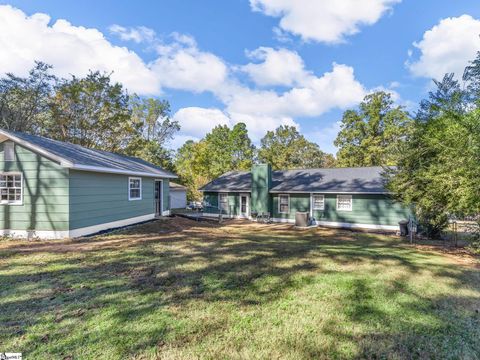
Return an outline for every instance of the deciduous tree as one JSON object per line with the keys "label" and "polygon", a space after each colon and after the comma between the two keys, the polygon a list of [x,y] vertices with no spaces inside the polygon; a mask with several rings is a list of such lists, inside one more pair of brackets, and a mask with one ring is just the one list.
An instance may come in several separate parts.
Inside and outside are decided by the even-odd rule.
{"label": "deciduous tree", "polygon": [[274,131],[268,131],[266,135],[261,139],[261,146],[258,153],[258,160],[262,162],[271,164],[273,169],[316,168],[324,167],[327,161],[331,164],[332,158],[320,150],[318,145],[307,140],[303,135],[299,133],[296,127],[292,126],[280,126]]}
{"label": "deciduous tree", "polygon": [[397,161],[399,145],[404,142],[411,128],[411,120],[407,112],[400,106],[395,106],[390,94],[383,92],[378,92],[367,95],[356,110],[348,110],[343,114],[341,129],[334,143],[339,149],[337,156],[337,166],[371,166],[394,165]]}

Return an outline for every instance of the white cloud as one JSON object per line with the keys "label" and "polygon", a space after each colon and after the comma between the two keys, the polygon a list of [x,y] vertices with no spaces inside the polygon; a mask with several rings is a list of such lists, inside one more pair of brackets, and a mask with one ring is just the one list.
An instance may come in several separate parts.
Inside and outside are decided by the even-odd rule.
{"label": "white cloud", "polygon": [[114,34],[118,36],[125,41],[133,41],[137,43],[146,42],[151,42],[156,38],[156,34],[154,30],[147,27],[142,26],[126,28],[117,24],[109,26],[109,31]]}
{"label": "white cloud", "polygon": [[384,13],[391,9],[394,4],[401,0],[321,0],[314,1],[310,0],[250,0],[250,4],[253,11],[261,12],[268,16],[277,17],[281,18],[278,26],[283,30],[302,37],[306,41],[310,40],[328,43],[336,43],[344,41],[345,36],[352,35],[358,32],[361,25],[371,25],[377,22]]}
{"label": "white cloud", "polygon": [[250,63],[241,67],[242,71],[246,72],[255,83],[261,86],[274,86],[278,85],[289,86],[303,82],[310,74],[304,68],[304,63],[302,58],[295,52],[283,48],[279,49],[275,49],[267,47],[261,47],[246,54],[250,59],[263,61],[259,63]]}
{"label": "white cloud", "polygon": [[[134,52],[125,47],[116,46],[109,42],[100,30],[71,25],[68,21],[60,19],[51,24],[49,15],[38,13],[28,16],[22,11],[7,5],[0,6],[0,68],[2,73],[10,72],[24,76],[33,66],[35,59],[54,65],[54,74],[64,77],[71,75],[83,76],[90,70],[113,72],[112,79],[122,83],[131,93],[135,92],[141,95],[159,95],[163,87],[199,92],[206,91],[213,91],[225,81],[227,74],[227,67],[221,59],[210,53],[200,51],[191,37],[176,33],[172,34],[173,42],[157,45],[158,56],[151,64],[147,64]],[[143,27],[129,29],[116,25],[109,29],[125,40],[142,41],[153,41],[155,36],[154,31]]]}
{"label": "white cloud", "polygon": [[179,122],[182,132],[182,134],[198,138],[202,137],[214,127],[218,125],[226,125],[231,126],[233,123],[229,117],[220,110],[215,108],[188,107],[180,109],[174,114],[173,119]]}
{"label": "white cloud", "polygon": [[193,38],[179,34],[174,34],[174,37],[177,42],[173,44],[163,45],[156,46],[159,56],[152,64],[151,67],[160,81],[162,86],[171,88],[191,91],[196,92],[210,91],[214,92],[226,81],[228,73],[228,68],[222,59],[211,53],[207,52],[203,52],[199,50]]}
{"label": "white cloud", "polygon": [[418,60],[413,62],[407,62],[407,67],[415,76],[441,79],[445,73],[455,72],[457,78],[461,78],[464,69],[470,60],[474,59],[477,51],[480,51],[480,20],[474,18],[469,15],[461,15],[463,16],[443,19],[439,23],[429,30],[425,32],[421,41],[414,43],[414,45],[420,52],[420,56]]}
{"label": "white cloud", "polygon": [[241,113],[227,113],[216,108],[188,107],[180,109],[174,114],[173,119],[180,122],[182,133],[182,137],[186,139],[192,139],[197,140],[201,138],[213,128],[219,125],[225,125],[232,127],[237,123],[242,122],[246,124],[249,131],[249,134],[253,141],[258,142],[268,130],[272,130],[281,125],[286,125],[299,126],[292,118],[284,116],[274,117]]}
{"label": "white cloud", "polygon": [[50,17],[45,14],[37,13],[28,17],[24,12],[4,4],[0,9],[0,68],[2,73],[10,72],[24,76],[33,65],[36,59],[54,65],[54,70],[57,75],[66,76],[70,74],[85,75],[90,69],[110,72],[113,71],[112,80],[121,82],[132,92],[137,92],[143,94],[159,93],[160,85],[158,80],[138,55],[124,47],[113,46],[101,32],[95,29],[72,25],[68,21],[60,19],[50,25]]}
{"label": "white cloud", "polygon": [[[131,91],[144,95],[160,95],[162,90],[170,88],[193,92],[209,92],[223,102],[223,108],[188,107],[178,110],[173,117],[182,125],[181,136],[196,139],[201,138],[216,125],[225,124],[231,126],[240,121],[246,123],[253,139],[257,141],[268,131],[282,125],[298,126],[295,119],[299,117],[317,117],[332,109],[352,106],[361,100],[367,91],[355,77],[353,68],[342,64],[333,64],[331,71],[319,75],[307,70],[299,54],[285,49],[259,48],[250,54],[258,63],[250,63],[242,67],[228,64],[221,58],[211,53],[202,51],[191,36],[177,33],[171,34],[167,41],[162,41],[149,31],[122,27],[118,25],[110,29],[122,39],[137,42],[147,41],[150,48],[156,51],[156,58],[147,64],[134,52],[125,47],[116,46],[109,42],[99,30],[72,25],[66,20],[58,20],[51,24],[49,15],[43,14],[28,15],[10,6],[0,6],[0,71],[24,75],[33,66],[34,60],[41,60],[53,65],[56,74],[60,76],[76,75],[81,77],[90,70],[113,71],[112,79],[121,82]],[[285,91],[251,88],[242,83],[234,75],[233,68],[240,68],[247,72],[257,84],[264,86],[284,85],[289,87]]]}
{"label": "white cloud", "polygon": [[275,117],[318,116],[334,108],[343,108],[353,105],[362,99],[367,91],[364,88],[355,78],[353,68],[345,65],[337,64],[333,64],[333,69],[319,77],[311,76],[302,87],[295,87],[279,95],[274,91],[261,91],[244,88],[238,89],[228,98],[224,100],[230,113],[241,113],[270,116]]}

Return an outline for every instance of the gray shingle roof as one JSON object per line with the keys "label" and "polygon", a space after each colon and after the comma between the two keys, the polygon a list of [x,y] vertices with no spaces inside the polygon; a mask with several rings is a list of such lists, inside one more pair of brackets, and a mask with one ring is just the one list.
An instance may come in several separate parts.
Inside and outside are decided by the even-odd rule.
{"label": "gray shingle roof", "polygon": [[[271,192],[319,192],[342,193],[387,193],[382,176],[383,167],[359,167],[355,168],[336,168],[314,169],[286,170],[272,171],[272,187]],[[232,171],[221,176],[203,187],[201,191],[251,191],[251,172],[240,172]]]}
{"label": "gray shingle roof", "polygon": [[169,184],[170,191],[178,191],[185,190],[188,189],[184,186],[180,184],[170,181]]}
{"label": "gray shingle roof", "polygon": [[0,130],[1,134],[18,142],[22,145],[29,145],[34,149],[39,149],[45,152],[61,159],[67,164],[66,167],[85,170],[91,168],[92,171],[100,170],[121,173],[138,173],[147,176],[172,177],[176,177],[176,175],[170,172],[141,159],[99,150],[90,149],[77,145],[30,134]]}
{"label": "gray shingle roof", "polygon": [[244,171],[230,171],[220,176],[204,186],[199,190],[204,191],[240,191],[251,192],[251,173]]}

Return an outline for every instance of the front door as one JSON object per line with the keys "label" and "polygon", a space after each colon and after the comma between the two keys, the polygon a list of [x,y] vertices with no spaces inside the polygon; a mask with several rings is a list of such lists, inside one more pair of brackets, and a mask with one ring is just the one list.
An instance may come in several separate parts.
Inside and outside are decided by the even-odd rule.
{"label": "front door", "polygon": [[162,214],[162,181],[160,180],[155,180],[155,215],[157,216],[161,216]]}
{"label": "front door", "polygon": [[243,217],[249,217],[249,195],[243,194],[241,194],[240,197],[240,215]]}

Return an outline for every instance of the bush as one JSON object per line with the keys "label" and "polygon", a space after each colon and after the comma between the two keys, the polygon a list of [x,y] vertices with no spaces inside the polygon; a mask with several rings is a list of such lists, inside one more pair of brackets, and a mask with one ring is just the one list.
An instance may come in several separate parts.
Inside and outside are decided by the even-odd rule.
{"label": "bush", "polygon": [[431,239],[435,238],[439,238],[442,231],[447,228],[448,224],[448,217],[446,213],[436,213],[423,211],[417,213],[417,218],[419,226],[419,232],[427,237]]}

